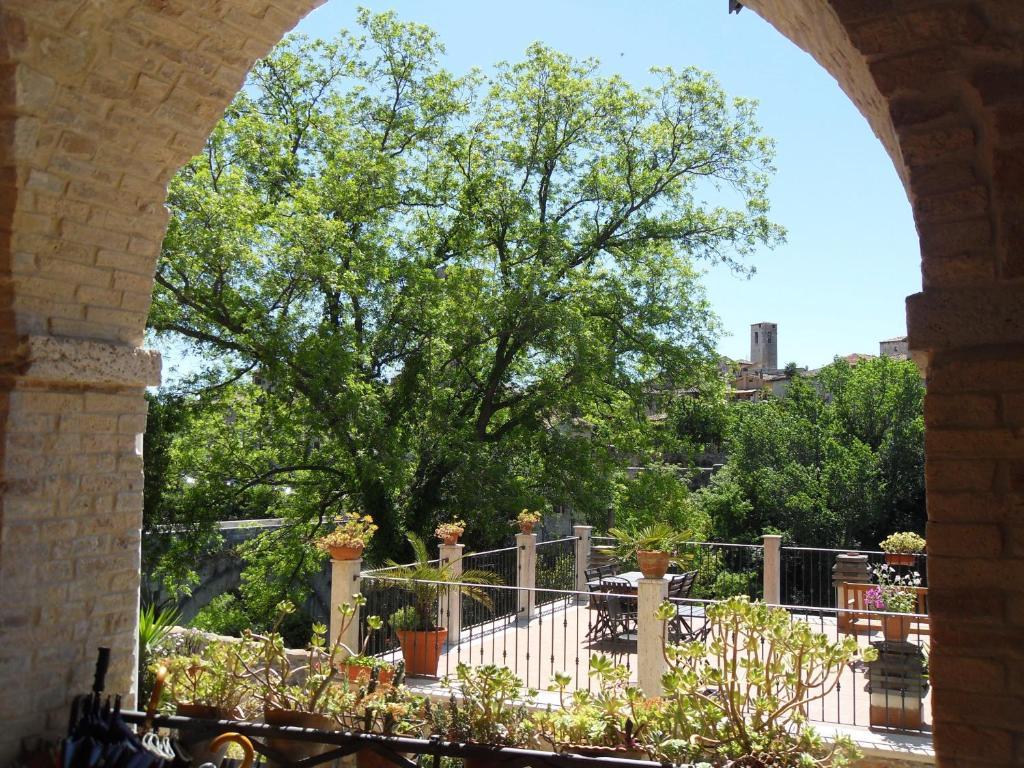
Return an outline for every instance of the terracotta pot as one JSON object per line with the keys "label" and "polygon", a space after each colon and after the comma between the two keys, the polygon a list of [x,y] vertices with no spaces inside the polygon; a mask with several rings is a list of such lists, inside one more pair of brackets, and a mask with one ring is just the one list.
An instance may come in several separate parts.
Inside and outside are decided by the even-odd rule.
{"label": "terracotta pot", "polygon": [[[199,765],[208,762],[218,766],[228,750],[227,744],[215,751],[210,749],[210,743],[216,736],[230,728],[220,729],[211,722],[210,729],[199,731],[182,731],[179,735],[179,739],[192,757],[194,764]],[[239,719],[236,712],[228,712],[218,707],[206,705],[177,703],[176,708],[176,714],[180,716],[213,721]]]}
{"label": "terracotta pot", "polygon": [[909,636],[911,619],[909,617],[900,615],[882,616],[883,634],[886,641],[895,642],[906,642]]}
{"label": "terracotta pot", "polygon": [[912,553],[885,553],[884,558],[886,564],[896,566],[914,566],[917,561],[917,555]]}
{"label": "terracotta pot", "polygon": [[459,542],[460,534],[456,534],[454,535],[446,536],[442,538],[442,544],[449,546],[455,545]]}
{"label": "terracotta pot", "polygon": [[406,667],[406,674],[413,676],[436,676],[440,656],[447,638],[448,630],[443,628],[426,631],[399,630],[395,633],[398,637]]}
{"label": "terracotta pot", "polygon": [[521,534],[532,534],[533,530],[535,526],[535,523],[518,523]]}
{"label": "terracotta pot", "polygon": [[[271,725],[304,728],[312,728],[329,731],[339,730],[338,724],[332,719],[320,714],[266,707],[264,713],[264,721]],[[331,745],[296,741],[280,738],[267,738],[267,744],[289,762],[294,762],[305,758],[322,754],[335,748]]]}
{"label": "terracotta pot", "polygon": [[668,569],[671,557],[669,553],[660,551],[655,551],[637,550],[637,558],[639,567],[645,578],[659,579],[664,577]]}
{"label": "terracotta pot", "polygon": [[354,547],[348,546],[335,546],[331,545],[329,548],[330,555],[333,560],[346,561],[355,560],[361,558],[363,550],[363,546]]}
{"label": "terracotta pot", "polygon": [[[369,680],[372,670],[368,667],[355,664],[347,664],[343,662],[339,666],[339,670],[347,679],[351,683],[357,683],[366,684]],[[383,685],[387,685],[391,683],[394,678],[395,670],[393,667],[381,667],[378,672],[378,682]]]}

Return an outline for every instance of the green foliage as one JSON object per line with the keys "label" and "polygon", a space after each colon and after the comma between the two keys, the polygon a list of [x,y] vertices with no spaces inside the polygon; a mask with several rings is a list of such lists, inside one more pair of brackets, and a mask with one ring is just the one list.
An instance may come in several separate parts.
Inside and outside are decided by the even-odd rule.
{"label": "green foliage", "polygon": [[387,620],[394,631],[414,631],[420,628],[421,622],[415,607],[411,606],[404,606],[393,612]]}
{"label": "green foliage", "polygon": [[[453,693],[446,705],[433,707],[433,732],[453,742],[471,742],[500,746],[522,746],[527,740],[528,707],[536,696],[536,691],[525,691],[522,681],[507,667],[488,665],[472,667],[459,662],[455,671],[459,697]],[[453,687],[452,681],[445,679],[447,687]]]}
{"label": "green foliage", "polygon": [[224,593],[214,597],[207,605],[200,609],[190,623],[191,627],[220,635],[240,637],[244,630],[252,626],[251,620],[235,593]]}
{"label": "green foliage", "polygon": [[660,706],[660,700],[647,698],[638,687],[629,683],[629,669],[615,664],[609,657],[599,654],[591,659],[589,673],[593,684],[586,689],[578,689],[569,694],[566,689],[571,680],[567,674],[556,674],[551,689],[559,692],[559,707],[536,712],[531,717],[532,728],[542,740],[557,750],[575,746],[597,747],[612,750],[642,750],[647,739],[647,727]]}
{"label": "green foliage", "polygon": [[881,358],[862,361],[853,367],[841,359],[821,370],[814,385],[801,375],[793,379],[784,399],[734,405],[727,434],[728,465],[696,499],[714,523],[713,538],[728,541],[753,541],[770,529],[782,530],[788,541],[807,546],[868,546],[896,528],[922,527],[925,519],[923,461],[923,383],[913,362]]}
{"label": "green foliage", "polygon": [[667,553],[672,556],[672,562],[681,567],[686,567],[692,560],[692,554],[682,552],[687,542],[692,540],[692,533],[687,530],[678,530],[663,521],[631,529],[613,528],[609,530],[610,535],[616,538],[615,552],[618,559],[622,561],[635,560],[637,551],[655,551]]}
{"label": "green foliage", "polygon": [[677,530],[688,530],[695,540],[703,540],[711,526],[706,515],[694,502],[685,478],[677,467],[654,463],[646,467],[632,479],[624,479],[618,484],[615,502],[615,521],[620,528],[635,529],[660,521]]}
{"label": "green foliage", "polygon": [[[753,102],[728,98],[710,75],[694,69],[658,69],[656,85],[641,89],[599,73],[598,65],[534,44],[521,61],[458,77],[440,67],[441,42],[428,28],[363,11],[359,30],[322,42],[292,36],[259,63],[202,150],[169,184],[170,221],[157,274],[149,328],[185,342],[208,363],[186,399],[194,408],[153,471],[167,485],[155,517],[208,520],[212,517],[281,516],[303,533],[274,541],[284,552],[242,587],[260,617],[274,599],[290,593],[320,522],[346,513],[371,514],[381,527],[366,556],[373,562],[404,551],[404,530],[427,535],[441,519],[472,513],[474,544],[486,543],[517,510],[572,502],[583,514],[603,515],[611,496],[610,479],[623,456],[649,454],[658,442],[642,410],[649,381],[676,393],[713,377],[716,322],[699,284],[698,260],[740,266],[743,257],[781,241],[782,231],[769,221],[766,188],[773,150],[755,124]],[[287,574],[268,591],[254,585],[271,572]]]}
{"label": "green foliage", "polygon": [[[410,627],[410,615],[400,610],[391,616],[393,628],[427,631],[435,629],[439,601],[444,591],[450,590],[466,596],[488,609],[493,607],[492,597],[486,588],[478,585],[500,584],[502,579],[498,575],[486,570],[469,569],[459,573],[454,572],[454,562],[443,563],[431,559],[424,541],[413,533],[409,533],[407,537],[416,559],[410,564],[400,564],[391,559],[386,562],[387,570],[379,577],[396,588],[412,594],[415,623]],[[401,626],[395,624],[396,619]]]}
{"label": "green foliage", "polygon": [[[707,619],[711,627],[708,639],[675,646],[667,645],[665,650],[670,669],[663,677],[665,706],[649,727],[652,758],[677,763],[731,760],[752,757],[772,766],[845,765],[860,755],[850,740],[842,737],[827,746],[805,721],[809,707],[835,690],[846,665],[859,659],[871,661],[878,652],[859,647],[855,638],[847,637],[837,643],[814,631],[809,622],[795,621],[787,612],[737,597],[707,607]],[[675,607],[667,602],[659,610],[659,618],[666,621],[675,615]]]}
{"label": "green foliage", "polygon": [[244,719],[246,709],[245,705],[249,691],[245,682],[246,670],[237,651],[237,643],[220,641],[210,643],[199,653],[187,656],[175,656],[159,661],[168,671],[166,682],[168,695],[174,703],[208,706],[220,709],[225,717]]}
{"label": "green foliage", "polygon": [[889,553],[897,553],[912,554],[924,552],[926,545],[926,540],[918,534],[911,532],[896,532],[888,536],[880,542],[879,546],[882,551]]}
{"label": "green foliage", "polygon": [[139,616],[138,635],[139,646],[138,675],[141,689],[140,693],[144,695],[150,693],[153,682],[153,678],[149,671],[149,667],[153,659],[155,651],[166,641],[172,630],[178,623],[180,619],[180,612],[171,606],[159,609],[152,603],[140,610]]}

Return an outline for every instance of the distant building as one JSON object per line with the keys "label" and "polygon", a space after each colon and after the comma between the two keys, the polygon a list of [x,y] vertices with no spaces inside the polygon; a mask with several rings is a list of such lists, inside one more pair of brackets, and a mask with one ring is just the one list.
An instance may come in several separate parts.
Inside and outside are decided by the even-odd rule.
{"label": "distant building", "polygon": [[879,342],[879,357],[889,357],[902,360],[908,359],[909,355],[908,341],[907,336],[901,336],[883,340]]}
{"label": "distant building", "polygon": [[[805,367],[785,370],[778,367],[778,327],[776,323],[762,322],[750,325],[750,360],[723,360],[720,368],[730,384],[730,397],[735,400],[759,400],[766,396],[784,397],[794,376],[815,377],[821,369],[809,370]],[[901,336],[879,341],[879,356],[903,360],[909,358],[907,336]],[[876,359],[875,355],[863,353],[853,353],[834,357],[852,366],[866,360]]]}
{"label": "distant building", "polygon": [[751,324],[750,347],[750,361],[757,368],[767,371],[778,371],[778,363],[777,324],[766,322]]}

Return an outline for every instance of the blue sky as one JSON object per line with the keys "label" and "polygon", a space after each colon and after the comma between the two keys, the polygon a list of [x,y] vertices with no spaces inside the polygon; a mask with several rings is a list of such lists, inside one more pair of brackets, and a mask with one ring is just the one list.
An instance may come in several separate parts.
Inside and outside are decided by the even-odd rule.
{"label": "blue sky", "polygon": [[[636,84],[646,83],[651,65],[696,66],[714,73],[728,93],[758,99],[762,130],[777,141],[777,174],[770,189],[773,218],[788,229],[788,243],[773,251],[762,251],[750,260],[758,272],[748,281],[720,268],[713,268],[705,278],[709,296],[729,336],[722,339],[719,351],[732,357],[748,356],[750,323],[764,321],[779,323],[779,363],[792,360],[816,367],[836,355],[858,352],[877,353],[877,340],[905,334],[904,297],[920,290],[919,250],[908,201],[890,159],[858,111],[822,67],[749,10],[729,16],[726,0],[518,0],[506,3],[458,0],[362,2],[373,11],[395,10],[401,18],[427,24],[437,31],[447,47],[446,65],[458,74],[473,66],[487,67],[497,61],[518,59],[531,42],[538,40],[575,56],[601,58],[607,72],[617,72]],[[354,27],[356,3],[332,0],[300,22],[298,30],[311,36],[331,36],[344,27]]]}

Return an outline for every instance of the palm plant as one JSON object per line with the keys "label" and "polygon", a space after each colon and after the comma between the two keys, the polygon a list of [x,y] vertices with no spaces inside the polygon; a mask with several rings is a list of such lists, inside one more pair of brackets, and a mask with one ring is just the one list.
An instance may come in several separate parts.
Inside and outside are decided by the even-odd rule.
{"label": "palm plant", "polygon": [[409,532],[407,538],[413,550],[415,561],[408,564],[400,564],[390,558],[386,563],[387,569],[385,579],[412,595],[416,619],[415,631],[430,631],[436,628],[436,616],[442,592],[453,589],[489,609],[493,609],[493,601],[485,588],[479,585],[502,584],[501,578],[492,572],[473,569],[456,574],[454,567],[455,561],[444,563],[432,561],[425,543],[418,535]]}
{"label": "palm plant", "polygon": [[631,529],[612,528],[608,532],[617,539],[616,553],[619,557],[626,558],[630,557],[638,551],[658,551],[676,555],[693,536],[692,532],[688,530],[677,531],[668,524],[663,522],[658,522],[652,524]]}

